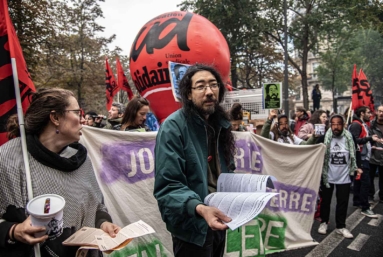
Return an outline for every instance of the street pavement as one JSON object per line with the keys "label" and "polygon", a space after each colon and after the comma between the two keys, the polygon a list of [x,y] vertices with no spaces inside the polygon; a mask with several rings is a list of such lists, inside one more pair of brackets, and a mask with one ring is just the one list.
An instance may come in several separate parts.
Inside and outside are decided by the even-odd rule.
{"label": "street pavement", "polygon": [[[271,257],[323,257],[327,256],[334,257],[383,257],[383,203],[379,203],[377,192],[374,197],[375,200],[371,207],[376,214],[378,214],[378,219],[373,219],[360,214],[361,210],[354,207],[352,201],[353,195],[350,193],[350,197],[346,223],[346,228],[348,228],[355,237],[352,239],[347,239],[335,232],[335,211],[336,199],[335,194],[333,195],[331,207],[330,221],[326,235],[322,235],[317,232],[320,222],[315,219],[311,232],[313,239],[319,243],[319,245],[267,255]],[[379,178],[375,178],[375,188],[378,188],[377,182]]]}

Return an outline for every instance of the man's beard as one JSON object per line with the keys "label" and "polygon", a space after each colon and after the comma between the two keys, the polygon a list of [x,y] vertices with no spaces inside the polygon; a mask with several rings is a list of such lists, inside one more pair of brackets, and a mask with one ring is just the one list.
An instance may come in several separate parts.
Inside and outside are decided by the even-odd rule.
{"label": "man's beard", "polygon": [[[213,98],[212,97],[208,97],[208,99],[206,101],[214,101],[216,103],[212,106],[209,106],[205,108],[198,106],[193,102],[193,105],[194,107],[201,116],[211,115],[211,114],[215,113],[216,109],[218,105],[218,102],[213,100]],[[204,101],[202,104],[202,106],[206,102]]]}
{"label": "man's beard", "polygon": [[285,129],[286,130],[281,130],[280,133],[282,136],[287,137],[289,134],[289,130]]}
{"label": "man's beard", "polygon": [[278,98],[278,95],[276,94],[272,94],[269,96],[273,99]]}
{"label": "man's beard", "polygon": [[332,133],[333,131],[333,136],[338,137],[341,135],[343,130],[333,130]]}
{"label": "man's beard", "polygon": [[365,122],[369,122],[371,120],[369,118],[365,117],[363,117],[363,121]]}

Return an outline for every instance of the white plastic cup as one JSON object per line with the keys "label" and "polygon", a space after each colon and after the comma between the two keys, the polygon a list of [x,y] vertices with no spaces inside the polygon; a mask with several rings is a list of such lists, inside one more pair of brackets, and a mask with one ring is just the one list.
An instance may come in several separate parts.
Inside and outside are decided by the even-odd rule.
{"label": "white plastic cup", "polygon": [[315,134],[318,135],[324,135],[325,133],[325,124],[315,124]]}
{"label": "white plastic cup", "polygon": [[[44,194],[46,195],[41,195],[34,198],[27,204],[27,211],[31,217],[32,226],[44,226],[47,230],[44,232],[35,233],[35,237],[41,237],[47,234],[51,240],[55,239],[61,235],[63,231],[63,211],[65,204],[65,199],[59,195],[51,194]],[[47,199],[49,199],[49,211],[46,205]],[[46,213],[43,212],[46,210]]]}

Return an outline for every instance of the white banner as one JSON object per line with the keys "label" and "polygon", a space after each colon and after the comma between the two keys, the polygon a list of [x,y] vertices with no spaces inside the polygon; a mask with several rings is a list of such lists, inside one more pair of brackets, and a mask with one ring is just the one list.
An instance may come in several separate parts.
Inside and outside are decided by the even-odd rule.
{"label": "white banner", "polygon": [[[280,194],[272,198],[262,213],[254,220],[234,231],[228,229],[225,256],[260,256],[273,252],[315,245],[310,233],[314,215],[325,149],[324,145],[304,146],[295,146],[277,143],[248,132],[233,132],[236,137],[237,152],[235,158],[237,172],[271,175],[276,178],[274,191]],[[84,126],[81,142],[87,149],[93,164],[99,184],[104,195],[105,203],[114,222],[122,227],[141,219],[155,229],[156,233],[135,239],[123,250],[112,252],[111,257],[124,256],[172,256],[172,241],[158,210],[157,202],[153,195],[154,173],[154,151],[156,132],[129,132],[98,129]]]}

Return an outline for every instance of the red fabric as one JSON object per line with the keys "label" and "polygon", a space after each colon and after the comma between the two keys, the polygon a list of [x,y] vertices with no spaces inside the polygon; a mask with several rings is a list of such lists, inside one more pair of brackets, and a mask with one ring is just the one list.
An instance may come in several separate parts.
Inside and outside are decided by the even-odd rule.
{"label": "red fabric", "polygon": [[230,80],[229,79],[226,83],[226,89],[229,91],[233,91],[232,84]]}
{"label": "red fabric", "polygon": [[121,64],[118,58],[116,58],[116,63],[118,82],[118,87],[123,90],[127,92],[128,96],[129,101],[130,100],[132,99],[134,95],[129,84],[124,72]]}
{"label": "red fabric", "polygon": [[375,115],[374,105],[374,101],[371,88],[367,78],[362,69],[360,69],[359,76],[358,75],[360,90],[359,94],[360,94],[359,100],[361,97],[361,105],[364,106],[368,106],[372,113],[371,119],[373,119],[374,113]]}
{"label": "red fabric", "polygon": [[7,0],[0,0],[0,47],[0,87],[1,91],[0,98],[0,145],[4,144],[7,140],[6,135],[6,123],[10,115],[16,114],[17,110],[15,93],[12,67],[11,62],[11,58],[14,58],[16,63],[19,82],[20,94],[24,114],[29,105],[29,101],[28,96],[30,92],[35,91],[35,87],[30,77],[23,55],[21,47],[8,12]]}
{"label": "red fabric", "polygon": [[356,64],[354,64],[354,67],[352,75],[352,108],[354,111],[359,107],[361,106],[361,103],[359,102],[360,88],[358,74],[357,76]]}
{"label": "red fabric", "polygon": [[118,87],[113,73],[109,65],[108,60],[106,57],[105,62],[105,69],[106,75],[105,79],[106,87],[106,106],[107,110],[110,110],[111,107],[113,102],[113,99],[115,95],[118,91]]}
{"label": "red fabric", "polygon": [[303,125],[307,123],[308,119],[309,119],[307,115],[305,115],[301,118],[303,119],[298,119],[298,122],[297,120],[295,126],[294,130],[294,134],[297,135],[298,135],[300,129]]}

